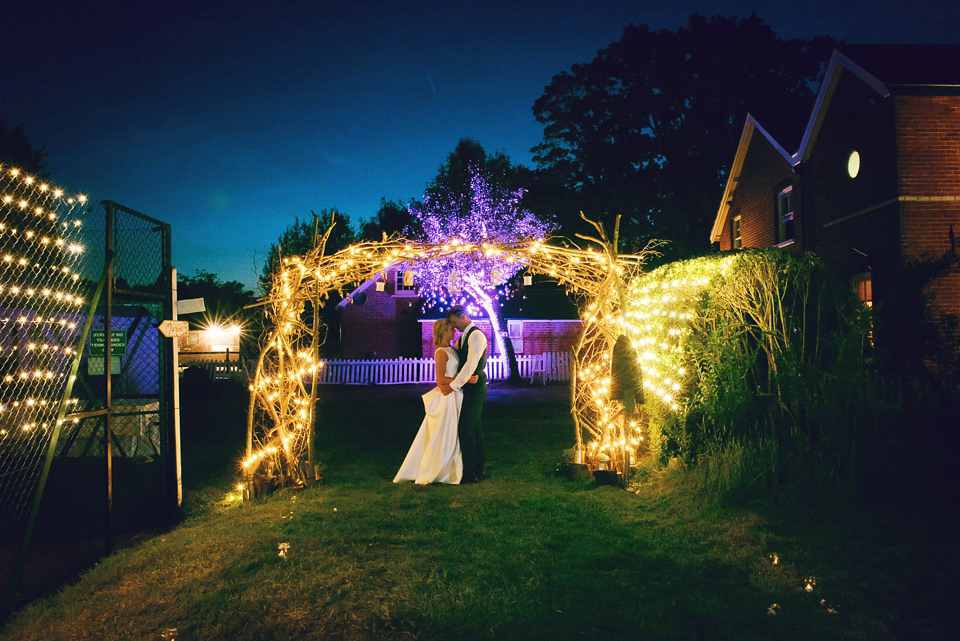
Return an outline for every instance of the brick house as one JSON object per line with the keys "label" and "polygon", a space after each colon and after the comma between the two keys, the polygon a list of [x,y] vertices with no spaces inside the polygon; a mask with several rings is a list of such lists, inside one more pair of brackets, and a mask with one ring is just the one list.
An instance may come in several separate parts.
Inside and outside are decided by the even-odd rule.
{"label": "brick house", "polygon": [[[432,326],[437,317],[423,317],[421,311],[422,301],[418,295],[415,284],[404,284],[404,271],[400,268],[389,268],[379,290],[375,279],[364,282],[337,306],[341,313],[341,358],[348,359],[432,358],[434,353],[432,342]],[[518,297],[507,302],[503,308],[510,336],[518,354],[536,354],[570,351],[578,338],[582,327],[574,305],[561,301],[562,290],[554,285],[534,286]],[[487,336],[491,349],[495,350],[489,320],[477,319],[477,325]]]}
{"label": "brick house", "polygon": [[378,278],[365,281],[337,305],[341,315],[340,332],[341,357],[345,359],[388,359],[401,357],[419,358],[421,353],[419,320],[421,304],[415,285],[404,283],[404,270],[393,267],[386,270],[386,280]]}
{"label": "brick house", "polygon": [[[723,251],[754,247],[778,247],[791,252],[813,251],[853,286],[863,300],[883,302],[905,260],[942,257],[955,250],[953,236],[960,227],[960,45],[850,45],[832,53],[819,93],[797,151],[789,153],[751,116],[747,117],[710,238]],[[926,288],[938,316],[960,314],[960,273],[955,269]]]}

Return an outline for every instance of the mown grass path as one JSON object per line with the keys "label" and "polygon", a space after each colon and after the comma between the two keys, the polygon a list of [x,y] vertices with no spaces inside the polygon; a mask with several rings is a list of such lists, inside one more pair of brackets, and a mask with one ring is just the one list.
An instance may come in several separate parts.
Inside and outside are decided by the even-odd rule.
{"label": "mown grass path", "polygon": [[[418,486],[390,482],[421,420],[421,386],[396,388],[324,388],[317,432],[326,476],[321,486],[243,504],[220,500],[230,487],[222,472],[237,453],[235,443],[188,455],[187,482],[193,481],[189,517],[176,529],[104,560],[76,585],[28,608],[2,632],[3,639],[155,639],[175,627],[177,640],[244,639],[884,639],[935,638],[941,620],[899,598],[900,588],[871,586],[891,559],[877,551],[850,560],[855,544],[833,524],[811,518],[799,526],[745,509],[723,508],[660,477],[635,493],[566,479],[554,473],[562,451],[574,439],[563,387],[492,389],[485,418],[491,478],[474,486]],[[935,574],[900,568],[902,578],[930,581]],[[813,593],[803,590],[801,580],[814,574],[818,581]],[[888,538],[881,549],[893,554],[898,542]],[[841,606],[837,614],[829,613],[820,600]],[[289,545],[286,559],[278,554],[280,543]],[[773,551],[781,556],[776,567],[768,559]],[[874,528],[862,535],[876,544]]]}

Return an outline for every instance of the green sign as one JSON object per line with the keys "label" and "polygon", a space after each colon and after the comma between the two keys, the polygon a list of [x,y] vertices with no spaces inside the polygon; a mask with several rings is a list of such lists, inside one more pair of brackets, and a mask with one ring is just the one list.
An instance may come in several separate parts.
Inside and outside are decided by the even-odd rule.
{"label": "green sign", "polygon": [[[123,329],[111,329],[110,333],[111,337],[110,348],[112,357],[125,353],[127,348],[127,331]],[[99,329],[92,329],[90,332],[90,338],[89,355],[102,357],[105,356],[105,330]]]}
{"label": "green sign", "polygon": [[[104,375],[104,365],[105,357],[101,355],[99,356],[91,356],[87,359],[88,369],[88,374],[100,376]],[[111,356],[111,374],[120,374],[121,370],[121,356]]]}

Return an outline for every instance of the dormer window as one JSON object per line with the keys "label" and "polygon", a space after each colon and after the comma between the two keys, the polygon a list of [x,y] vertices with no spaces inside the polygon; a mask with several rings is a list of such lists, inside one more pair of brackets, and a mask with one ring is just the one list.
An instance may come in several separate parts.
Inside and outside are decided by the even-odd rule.
{"label": "dormer window", "polygon": [[777,197],[776,214],[776,242],[777,246],[791,244],[794,240],[794,211],[793,186],[785,188],[779,192]]}
{"label": "dormer window", "polygon": [[413,280],[413,272],[409,269],[397,269],[395,275],[395,296],[403,296],[416,295],[416,286]]}

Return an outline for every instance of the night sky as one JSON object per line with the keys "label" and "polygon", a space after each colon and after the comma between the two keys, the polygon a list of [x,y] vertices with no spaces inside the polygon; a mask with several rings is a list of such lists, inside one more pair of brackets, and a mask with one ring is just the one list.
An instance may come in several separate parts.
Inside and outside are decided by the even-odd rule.
{"label": "night sky", "polygon": [[748,16],[754,10],[782,37],[808,38],[822,33],[853,43],[960,43],[960,3],[955,0],[704,1],[662,0],[631,1],[580,0],[468,2],[396,1],[311,2],[307,0],[102,2],[27,0],[0,3],[0,116],[8,127],[23,123],[34,145],[47,147],[47,170],[55,183],[99,200],[110,199],[173,225],[173,262],[183,275],[203,269],[253,287],[269,246],[297,216],[308,219],[312,210],[337,208],[356,223],[374,216],[381,200],[417,199],[461,137],[476,138],[488,152],[504,150],[515,163],[532,165],[530,149],[541,141],[543,129],[533,118],[532,106],[554,75],[591,60],[597,51],[618,39],[629,22],[676,30],[692,13]]}

